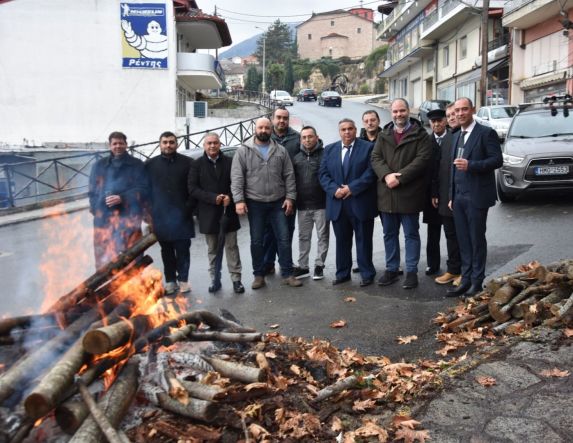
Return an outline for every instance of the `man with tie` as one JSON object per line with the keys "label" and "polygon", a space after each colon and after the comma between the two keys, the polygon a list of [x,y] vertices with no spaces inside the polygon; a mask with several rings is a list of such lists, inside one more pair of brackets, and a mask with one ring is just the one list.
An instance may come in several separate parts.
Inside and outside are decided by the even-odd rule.
{"label": "man with tie", "polygon": [[404,230],[406,275],[402,285],[403,289],[411,289],[418,286],[417,272],[421,246],[419,231],[419,214],[424,207],[428,177],[428,171],[431,154],[431,146],[428,134],[419,121],[411,118],[408,102],[404,98],[394,99],[391,105],[392,121],[385,126],[379,136],[372,152],[372,166],[378,178],[378,208],[383,227],[386,261],[386,271],[377,283],[382,287],[395,283],[399,277],[400,253],[399,237],[400,225]]}
{"label": "man with tie", "polygon": [[346,118],[340,121],[338,125],[341,141],[327,145],[319,170],[320,183],[326,194],[326,215],[328,220],[332,221],[336,240],[336,274],[333,286],[351,280],[352,256],[352,238],[356,234],[356,249],[357,261],[361,276],[360,286],[368,286],[372,284],[376,273],[372,260],[372,241],[374,222],[376,215],[376,190],[375,185],[376,177],[370,163],[370,158],[373,143],[356,138],[357,130],[354,120]]}
{"label": "man with tie", "polygon": [[455,112],[461,129],[453,140],[456,147],[452,152],[453,166],[450,193],[450,207],[453,211],[455,225],[460,249],[462,264],[462,280],[460,286],[447,292],[447,296],[473,296],[481,291],[484,278],[487,252],[486,231],[487,214],[490,206],[494,206],[497,198],[494,171],[501,166],[503,162],[499,139],[495,130],[477,123],[473,118],[475,109],[470,98],[461,98],[455,101]]}
{"label": "man with tie", "polygon": [[437,219],[435,224],[428,223],[427,251],[428,265],[438,269],[440,262],[440,240],[442,225],[446,237],[447,251],[446,272],[435,278],[435,282],[439,284],[453,283],[461,274],[461,261],[452,212],[448,207],[451,170],[451,155],[453,136],[447,128],[447,118],[445,110],[429,110],[428,115],[433,134],[431,138],[433,141],[434,155],[433,174],[431,182],[431,206],[437,210]]}

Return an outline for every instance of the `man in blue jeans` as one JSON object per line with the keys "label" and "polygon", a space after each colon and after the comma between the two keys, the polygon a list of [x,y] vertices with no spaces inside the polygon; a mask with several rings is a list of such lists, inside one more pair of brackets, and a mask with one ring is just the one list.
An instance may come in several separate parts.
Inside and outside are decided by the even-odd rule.
{"label": "man in blue jeans", "polygon": [[266,285],[264,274],[264,248],[263,244],[265,227],[268,223],[272,226],[277,242],[279,261],[284,284],[294,287],[303,286],[293,275],[291,240],[287,223],[287,216],[293,213],[296,196],[296,187],[294,169],[288,153],[285,148],[271,139],[271,121],[267,118],[259,118],[255,125],[255,135],[245,141],[238,149],[234,156],[231,171],[231,189],[236,206],[237,215],[248,215],[250,229],[252,265],[255,278],[251,289],[260,289]]}
{"label": "man in blue jeans", "polygon": [[424,209],[427,183],[427,170],[430,166],[431,147],[429,135],[418,120],[411,118],[408,102],[404,99],[398,98],[391,103],[392,121],[386,125],[379,134],[371,156],[371,164],[378,178],[378,208],[383,226],[386,262],[386,271],[378,281],[379,286],[385,286],[395,283],[399,277],[400,253],[399,236],[400,226],[404,228],[406,264],[406,276],[402,285],[404,289],[411,289],[418,286],[417,272],[421,246],[419,231],[419,213]]}

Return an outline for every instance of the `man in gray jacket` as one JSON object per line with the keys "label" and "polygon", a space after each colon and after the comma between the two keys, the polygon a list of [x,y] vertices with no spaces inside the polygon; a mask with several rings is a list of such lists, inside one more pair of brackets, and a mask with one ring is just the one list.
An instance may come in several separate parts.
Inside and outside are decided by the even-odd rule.
{"label": "man in gray jacket", "polygon": [[264,271],[264,252],[263,241],[266,224],[270,223],[277,239],[279,262],[284,284],[295,287],[302,286],[302,283],[293,276],[293,268],[291,242],[286,217],[293,212],[296,195],[296,188],[294,170],[288,153],[284,147],[271,140],[271,121],[266,118],[259,118],[255,125],[255,135],[244,142],[238,149],[233,159],[231,174],[231,189],[236,206],[237,215],[248,214],[251,240],[251,251],[253,271],[255,278],[251,288],[258,289],[265,286]]}

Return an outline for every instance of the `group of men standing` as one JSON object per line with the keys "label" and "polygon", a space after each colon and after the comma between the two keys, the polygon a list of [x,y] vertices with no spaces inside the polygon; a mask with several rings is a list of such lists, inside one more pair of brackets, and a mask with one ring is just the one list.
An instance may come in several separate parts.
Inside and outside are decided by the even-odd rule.
{"label": "group of men standing", "polygon": [[[138,226],[144,215],[159,239],[164,267],[167,292],[188,291],[189,249],[194,230],[192,213],[196,209],[200,231],[206,238],[212,293],[221,289],[219,257],[224,243],[228,267],[235,293],[245,292],[241,280],[241,263],[237,240],[240,214],[249,218],[251,256],[254,278],[252,289],[266,286],[265,276],[274,272],[277,252],[283,284],[295,287],[302,286],[301,278],[310,276],[309,256],[313,230],[317,236],[317,252],[314,264],[313,279],[322,279],[329,242],[330,221],[336,238],[336,270],[334,286],[349,281],[352,273],[352,243],[355,236],[357,269],[361,277],[360,286],[368,286],[374,282],[376,271],[372,260],[374,220],[379,215],[382,222],[386,269],[377,282],[383,287],[398,281],[402,275],[399,238],[400,228],[405,232],[405,275],[402,285],[406,290],[417,287],[421,245],[418,215],[423,211],[428,230],[426,275],[438,274],[440,267],[439,243],[442,225],[446,234],[448,256],[446,272],[434,279],[439,284],[455,283],[446,295],[455,296],[480,292],[484,280],[487,249],[485,234],[488,208],[496,201],[494,171],[503,162],[496,132],[473,121],[474,106],[468,98],[460,98],[445,111],[432,111],[429,115],[433,134],[428,134],[419,121],[410,117],[409,105],[405,99],[395,99],[391,105],[391,122],[382,128],[377,113],[371,110],[362,114],[363,128],[359,138],[354,120],[343,118],[338,125],[340,140],[324,147],[314,127],[305,125],[299,133],[290,127],[288,110],[276,108],[271,119],[261,118],[256,121],[254,135],[242,143],[232,160],[221,153],[219,137],[211,132],[204,137],[204,155],[195,161],[176,152],[176,136],[168,131],[160,136],[161,155],[142,163],[127,154],[125,135],[114,132],[109,136],[111,155],[94,165],[90,182],[90,203],[94,219],[94,241],[97,267],[142,236]],[[292,245],[296,213],[298,217],[299,266],[293,264]]]}

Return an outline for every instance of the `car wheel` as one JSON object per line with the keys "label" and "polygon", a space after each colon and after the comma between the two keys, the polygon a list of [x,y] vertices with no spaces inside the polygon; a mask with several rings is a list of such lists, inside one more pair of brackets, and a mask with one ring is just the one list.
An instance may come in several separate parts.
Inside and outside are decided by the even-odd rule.
{"label": "car wheel", "polygon": [[501,186],[497,180],[496,182],[496,186],[497,190],[498,198],[502,203],[508,203],[512,202],[516,200],[516,196],[508,193],[504,192]]}

